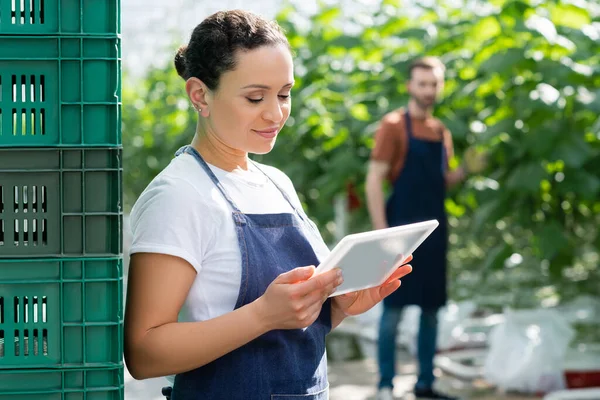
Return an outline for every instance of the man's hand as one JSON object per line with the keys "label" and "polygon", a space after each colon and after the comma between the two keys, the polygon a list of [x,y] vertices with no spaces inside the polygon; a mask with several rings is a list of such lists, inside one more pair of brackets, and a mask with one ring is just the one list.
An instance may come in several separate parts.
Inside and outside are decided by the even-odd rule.
{"label": "man's hand", "polygon": [[464,161],[463,165],[467,173],[472,174],[478,174],[482,172],[487,167],[488,161],[488,157],[486,152],[478,150],[474,147],[469,147],[465,152],[463,157]]}

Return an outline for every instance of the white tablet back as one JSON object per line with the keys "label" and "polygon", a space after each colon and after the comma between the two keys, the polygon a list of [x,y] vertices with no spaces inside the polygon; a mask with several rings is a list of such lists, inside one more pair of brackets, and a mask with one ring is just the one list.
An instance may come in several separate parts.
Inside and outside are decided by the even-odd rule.
{"label": "white tablet back", "polygon": [[407,257],[415,251],[439,224],[437,219],[423,222],[356,234],[349,235],[343,238],[332,251],[327,259],[318,266],[316,274],[324,272],[336,267],[342,268],[344,282],[337,289],[333,296],[381,285],[402,263]]}

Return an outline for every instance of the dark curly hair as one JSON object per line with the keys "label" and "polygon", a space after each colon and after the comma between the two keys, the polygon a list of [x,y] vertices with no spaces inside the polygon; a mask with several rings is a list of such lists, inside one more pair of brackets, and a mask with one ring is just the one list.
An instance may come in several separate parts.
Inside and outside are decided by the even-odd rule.
{"label": "dark curly hair", "polygon": [[209,89],[214,90],[218,88],[220,78],[223,73],[236,69],[236,52],[250,50],[263,46],[283,44],[290,50],[289,43],[282,30],[276,22],[267,20],[250,12],[241,10],[219,11],[206,18],[194,29],[188,44],[180,47],[177,52],[174,61],[178,74],[185,80],[195,77],[203,81]]}

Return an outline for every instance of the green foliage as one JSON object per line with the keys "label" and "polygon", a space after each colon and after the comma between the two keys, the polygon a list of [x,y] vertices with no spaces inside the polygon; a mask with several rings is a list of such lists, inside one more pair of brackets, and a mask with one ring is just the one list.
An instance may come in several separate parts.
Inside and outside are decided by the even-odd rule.
{"label": "green foliage", "polygon": [[[524,306],[549,297],[569,298],[581,292],[596,293],[600,283],[598,261],[600,210],[600,10],[594,1],[548,2],[493,0],[480,7],[453,8],[440,1],[433,9],[420,8],[418,17],[411,16],[394,0],[384,0],[380,8],[365,15],[345,16],[338,7],[324,7],[303,25],[298,10],[288,4],[277,17],[295,50],[296,76],[292,115],[273,152],[257,159],[281,168],[291,177],[309,214],[318,224],[326,240],[331,241],[334,229],[333,198],[354,183],[364,206],[350,214],[351,231],[370,229],[364,198],[364,179],[374,131],[382,115],[407,103],[405,84],[407,64],[417,55],[439,55],[447,66],[447,79],[443,98],[435,113],[453,133],[457,157],[450,162],[456,166],[464,149],[471,144],[487,150],[492,160],[483,177],[474,177],[450,194],[447,204],[451,226],[451,292],[458,299],[489,290],[510,293],[526,288],[508,301]],[[152,177],[167,163],[175,149],[191,140],[195,123],[180,80],[172,67],[150,70],[143,82],[124,91],[125,192],[129,206]],[[560,289],[555,291],[540,290],[549,285]]]}
{"label": "green foliage", "polygon": [[[153,177],[157,175],[169,162],[178,148],[189,143],[195,131],[195,115],[186,96],[183,80],[178,76],[173,67],[170,65],[161,69],[150,69],[144,79],[125,86],[123,90],[123,130],[124,195],[125,209],[129,210],[137,198]],[[133,82],[125,78],[124,82]]]}

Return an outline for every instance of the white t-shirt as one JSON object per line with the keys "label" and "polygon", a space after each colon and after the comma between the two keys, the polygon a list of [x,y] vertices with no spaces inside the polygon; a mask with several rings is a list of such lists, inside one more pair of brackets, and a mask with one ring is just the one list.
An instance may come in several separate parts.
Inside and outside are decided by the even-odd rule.
{"label": "white t-shirt", "polygon": [[[138,199],[131,212],[132,243],[130,254],[142,252],[161,253],[179,257],[190,263],[198,272],[179,315],[179,321],[201,321],[213,318],[233,310],[238,296],[241,276],[241,256],[232,215],[232,209],[214,183],[193,156],[184,153],[177,157],[151,182]],[[290,200],[308,222],[292,183],[284,173],[273,167],[260,165],[261,170],[268,174],[269,179],[251,163],[249,171],[228,172],[211,165],[211,169],[235,204],[243,213],[258,214],[295,213],[271,179],[286,193]],[[305,226],[304,232],[320,260],[330,252],[313,224],[314,229]]]}

